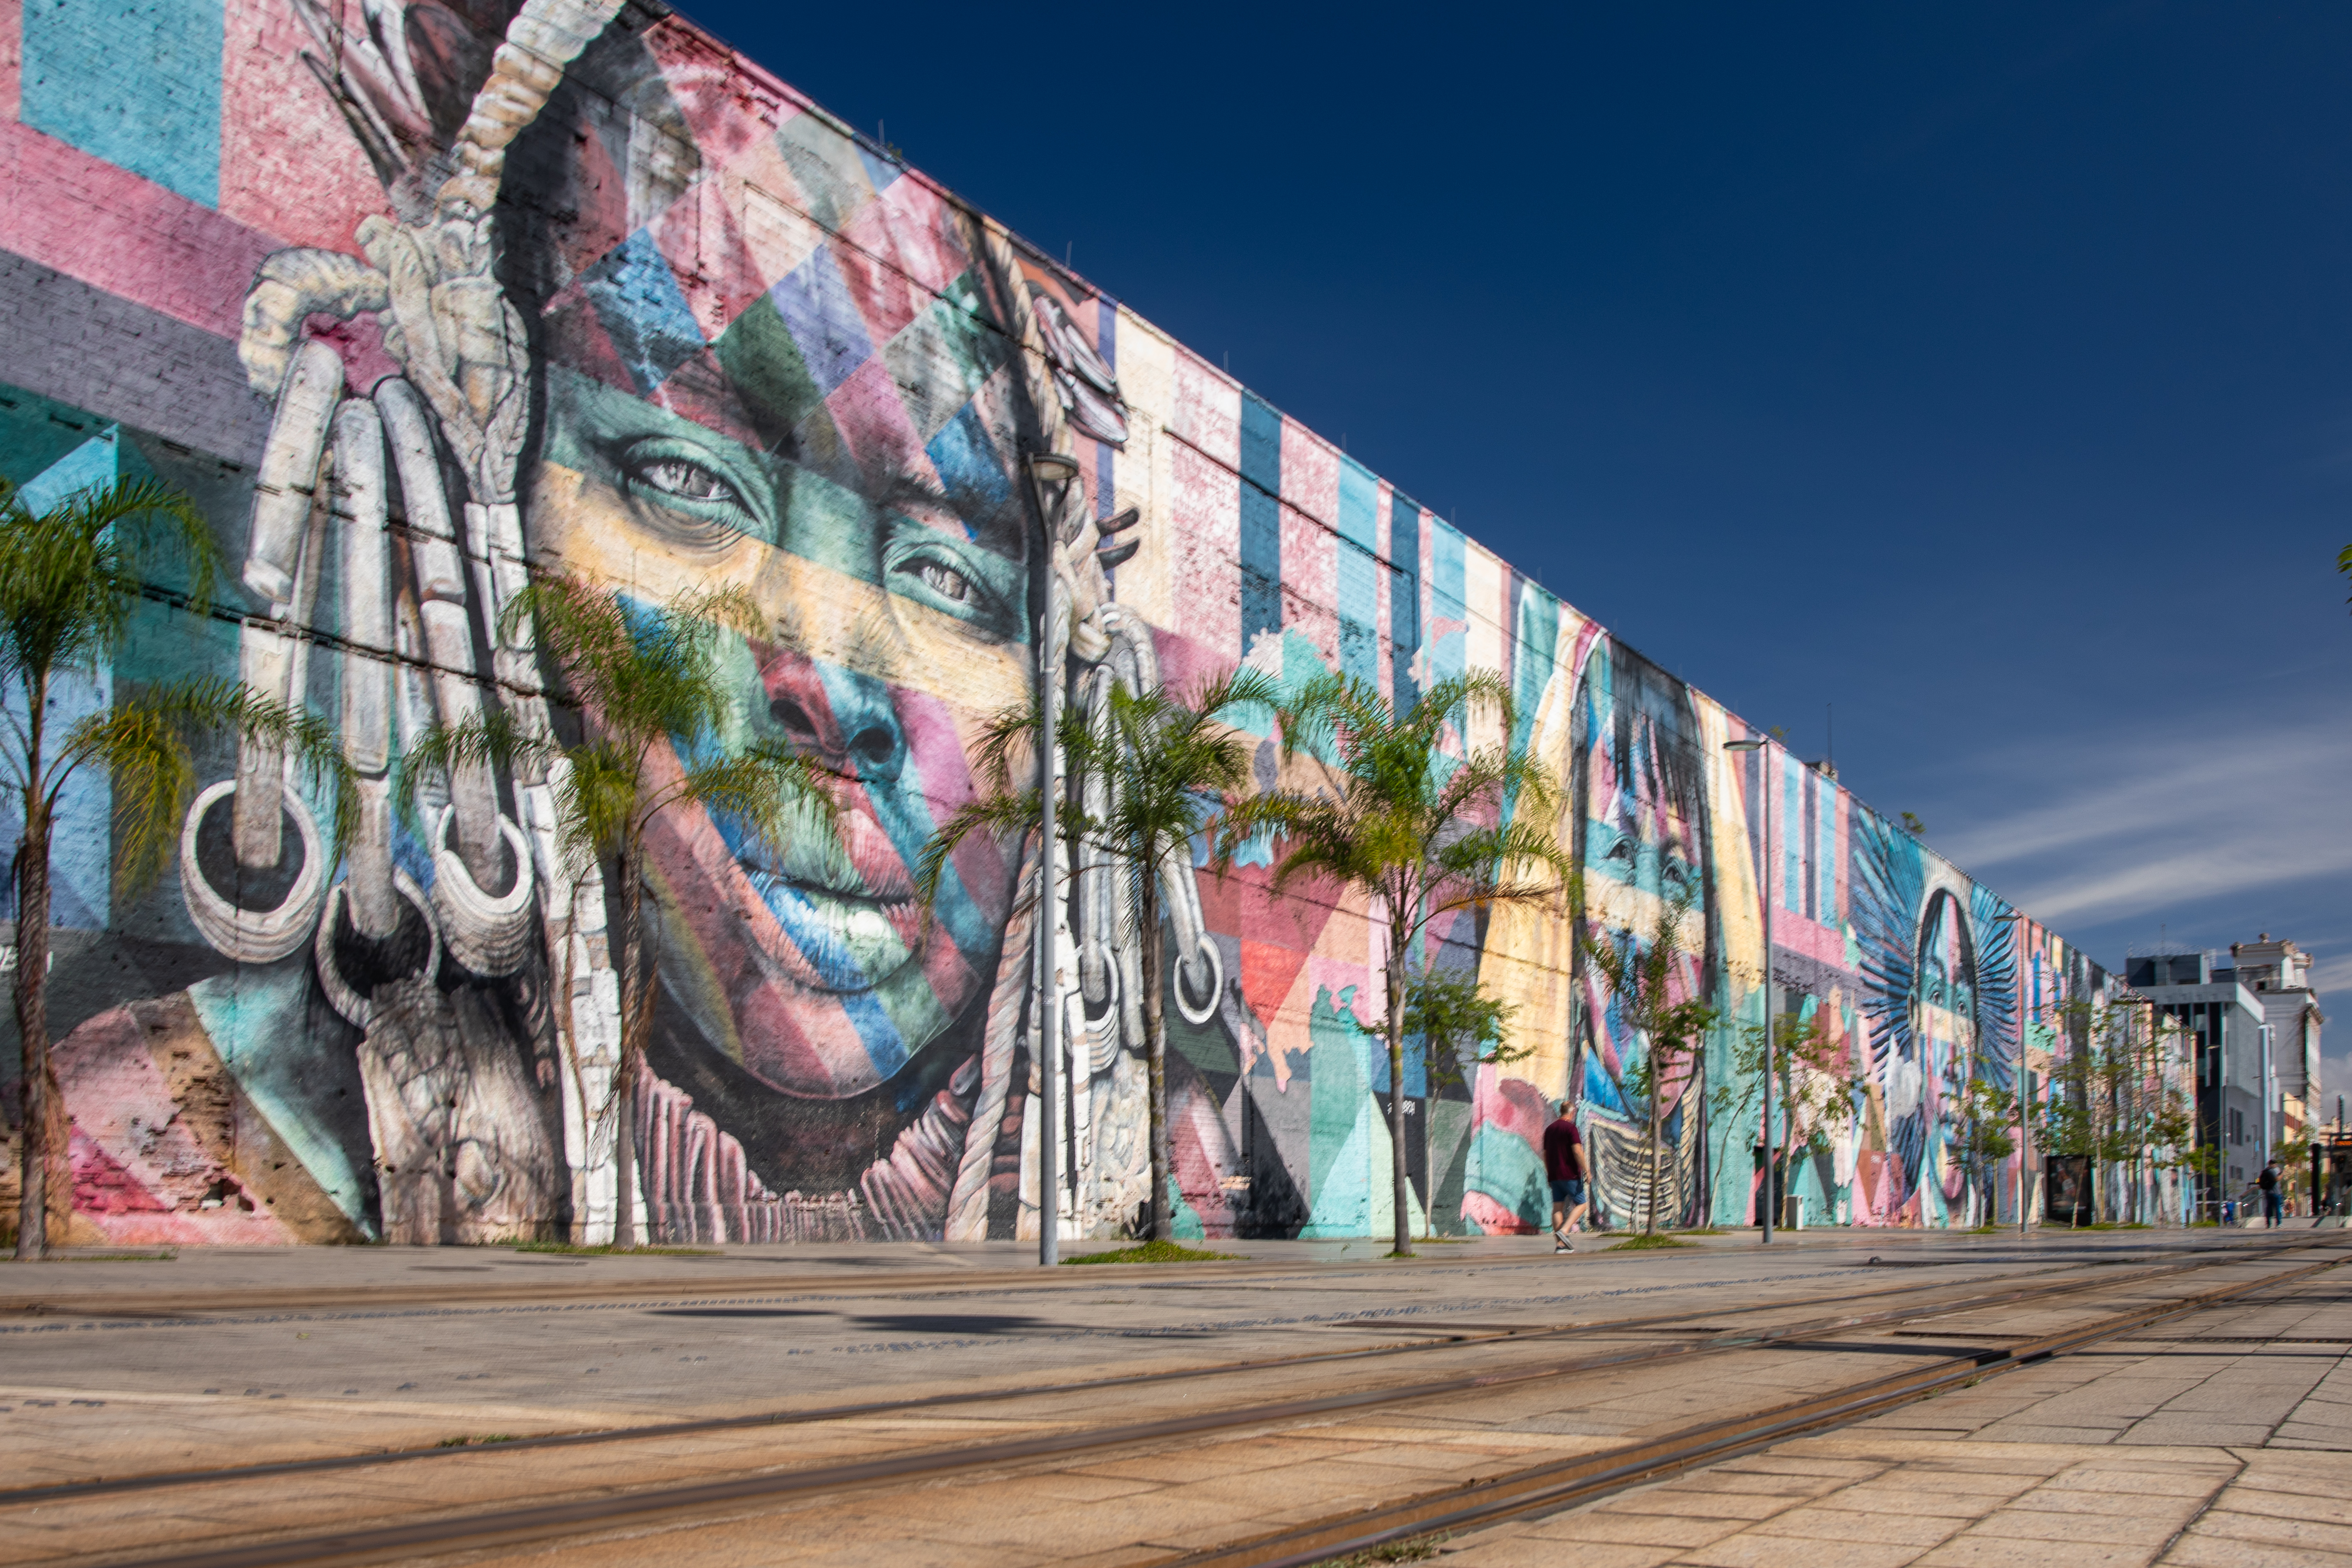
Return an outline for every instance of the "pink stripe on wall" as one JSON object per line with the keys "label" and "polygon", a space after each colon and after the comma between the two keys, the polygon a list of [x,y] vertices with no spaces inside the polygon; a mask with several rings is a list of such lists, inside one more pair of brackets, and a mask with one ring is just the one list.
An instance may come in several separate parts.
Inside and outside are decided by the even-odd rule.
{"label": "pink stripe on wall", "polygon": [[1337,572],[1338,536],[1333,530],[1289,505],[1280,507],[1283,619],[1286,629],[1294,630],[1311,640],[1326,664],[1336,668],[1339,660]]}
{"label": "pink stripe on wall", "polygon": [[0,246],[56,270],[226,339],[238,336],[244,299],[259,262],[280,245],[277,239],[12,121],[0,124],[0,211],[8,214]]}
{"label": "pink stripe on wall", "polygon": [[1377,483],[1374,546],[1376,559],[1383,564],[1377,581],[1375,610],[1379,658],[1375,679],[1381,694],[1394,701],[1394,634],[1392,595],[1394,571],[1388,563],[1392,562],[1392,525],[1393,487],[1385,480]]}
{"label": "pink stripe on wall", "polygon": [[1180,440],[1171,444],[1171,479],[1173,492],[1169,531],[1170,580],[1181,592],[1179,624],[1185,636],[1211,649],[1222,668],[1229,668],[1241,656],[1238,554],[1238,479],[1232,469]]}
{"label": "pink stripe on wall", "polygon": [[226,0],[219,184],[220,214],[275,239],[276,245],[354,251],[356,226],[364,216],[389,210],[377,175],[344,120],[299,57],[319,49],[286,0]]}
{"label": "pink stripe on wall", "polygon": [[1337,529],[1339,458],[1332,447],[1296,421],[1286,418],[1283,421],[1280,460],[1283,500],[1327,528]]}
{"label": "pink stripe on wall", "polygon": [[1775,910],[1774,944],[1777,949],[1796,952],[1843,970],[1846,965],[1846,940],[1843,931],[1792,912],[1782,907]]}
{"label": "pink stripe on wall", "polygon": [[14,123],[19,116],[22,49],[22,19],[21,0],[0,0],[0,119]]}
{"label": "pink stripe on wall", "polygon": [[1179,348],[1174,356],[1174,395],[1171,427],[1176,437],[1228,468],[1238,469],[1239,449],[1240,395],[1238,388],[1190,353]]}

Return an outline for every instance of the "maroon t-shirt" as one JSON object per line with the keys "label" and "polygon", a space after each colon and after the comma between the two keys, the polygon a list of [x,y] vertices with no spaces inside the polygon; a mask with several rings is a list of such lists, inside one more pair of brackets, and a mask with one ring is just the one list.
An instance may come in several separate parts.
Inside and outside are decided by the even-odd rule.
{"label": "maroon t-shirt", "polygon": [[1555,1181],[1581,1179],[1575,1152],[1580,1143],[1580,1134],[1572,1120],[1563,1117],[1548,1125],[1543,1133],[1543,1149],[1549,1179]]}

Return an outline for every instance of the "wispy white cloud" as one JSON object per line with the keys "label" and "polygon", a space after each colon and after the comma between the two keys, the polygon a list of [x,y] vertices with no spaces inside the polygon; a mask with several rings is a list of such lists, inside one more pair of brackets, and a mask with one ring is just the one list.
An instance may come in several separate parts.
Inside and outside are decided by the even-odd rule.
{"label": "wispy white cloud", "polygon": [[2347,1041],[2346,1051],[2352,1051],[2352,952],[2321,960],[2314,963],[2310,973],[2313,987],[2325,997],[2331,993],[2344,999],[2343,1008],[2347,1015],[2343,1033]]}
{"label": "wispy white cloud", "polygon": [[[2352,725],[2339,713],[2298,714],[2293,722],[2262,722],[2239,710],[2203,715],[2169,714],[2159,723],[2074,734],[2066,742],[1985,758],[1938,808],[1957,829],[1934,836],[1935,847],[2039,918],[2056,924],[2156,923],[2160,913],[2352,874],[2352,824],[2344,810],[2345,783],[2352,777]],[[2352,957],[2330,968],[2352,986]],[[2004,799],[2029,803],[2011,812],[1997,808]]]}

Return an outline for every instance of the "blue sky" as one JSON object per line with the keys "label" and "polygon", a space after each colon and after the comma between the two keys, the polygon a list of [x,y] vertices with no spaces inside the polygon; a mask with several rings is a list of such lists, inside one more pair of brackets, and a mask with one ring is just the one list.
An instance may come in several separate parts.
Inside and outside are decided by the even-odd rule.
{"label": "blue sky", "polygon": [[2352,520],[2352,7],[2199,5],[1412,9],[1204,5],[1008,12],[917,5],[822,11],[750,0],[688,0],[688,14],[1089,277],[1517,563],[1683,677],[1818,755],[1832,703],[1841,777],[1880,809],[1918,813],[1935,846],[2109,963],[2158,934],[2219,948],[2264,931],[2301,942],[2345,1003],[2329,1083],[2352,1080],[2352,834],[2342,808],[2352,763],[2351,622],[2332,563]]}

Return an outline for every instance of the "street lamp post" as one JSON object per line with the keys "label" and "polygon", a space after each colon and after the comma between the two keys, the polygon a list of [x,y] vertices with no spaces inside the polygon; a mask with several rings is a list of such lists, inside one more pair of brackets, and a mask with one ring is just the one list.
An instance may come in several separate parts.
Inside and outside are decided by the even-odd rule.
{"label": "street lamp post", "polygon": [[1055,620],[1057,575],[1054,567],[1060,521],[1081,468],[1073,458],[1055,453],[1033,453],[1027,462],[1039,517],[1041,546],[1038,554],[1037,677],[1040,727],[1038,752],[1040,813],[1039,883],[1034,914],[1037,998],[1035,1012],[1039,1095],[1038,1163],[1039,1263],[1045,1268],[1058,1263],[1058,1030],[1060,1005],[1054,947],[1057,884],[1055,841],[1056,776],[1054,746],[1061,674]]}
{"label": "street lamp post", "polygon": [[1725,750],[1737,752],[1759,752],[1765,764],[1760,770],[1759,790],[1763,802],[1763,846],[1759,880],[1759,901],[1762,918],[1764,1023],[1762,1138],[1764,1172],[1761,1244],[1770,1244],[1773,1233],[1772,1205],[1776,1196],[1772,1131],[1775,1002],[1772,959],[1773,925],[1771,806],[1774,789],[1769,741],[1761,736],[1726,742]]}
{"label": "street lamp post", "polygon": [[[2260,1119],[2261,1139],[2260,1154],[2265,1168],[2270,1163],[2274,1135],[2273,1115],[2274,1074],[2273,1049],[2273,1026],[2266,1024],[2260,1026],[2262,1104]],[[2265,1226],[2269,1221],[2265,1212]]]}

